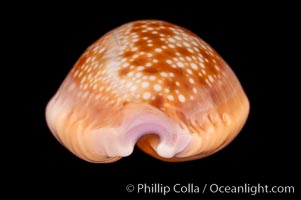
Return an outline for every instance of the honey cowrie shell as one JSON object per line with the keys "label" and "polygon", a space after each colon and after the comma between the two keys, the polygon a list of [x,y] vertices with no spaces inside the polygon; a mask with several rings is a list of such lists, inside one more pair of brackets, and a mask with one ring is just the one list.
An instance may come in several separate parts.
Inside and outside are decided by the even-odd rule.
{"label": "honey cowrie shell", "polygon": [[246,120],[249,110],[249,102],[237,78],[225,61],[206,43],[193,33],[183,28],[166,22],[154,20],[144,20],[125,24],[107,33],[88,48],[79,59],[47,106],[46,113],[47,123],[55,137],[66,147],[77,156],[87,161],[101,163],[112,162],[131,154],[136,143],[145,152],[161,160],[176,162],[198,159],[214,153],[230,143],[240,131]]}

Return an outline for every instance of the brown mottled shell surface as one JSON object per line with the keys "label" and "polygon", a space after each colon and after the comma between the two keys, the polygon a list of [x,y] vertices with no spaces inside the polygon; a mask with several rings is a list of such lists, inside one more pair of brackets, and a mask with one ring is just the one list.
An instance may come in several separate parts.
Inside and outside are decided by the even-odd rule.
{"label": "brown mottled shell surface", "polygon": [[68,75],[56,94],[47,106],[46,115],[47,122],[52,132],[61,143],[77,156],[91,162],[112,162],[131,154],[136,143],[145,152],[159,159],[173,162],[198,159],[211,154],[217,151],[232,141],[239,132],[246,120],[249,110],[248,100],[237,78],[224,60],[206,43],[193,33],[183,28],[166,22],[154,20],[145,20],[128,23],[110,31],[89,47],[79,59]]}

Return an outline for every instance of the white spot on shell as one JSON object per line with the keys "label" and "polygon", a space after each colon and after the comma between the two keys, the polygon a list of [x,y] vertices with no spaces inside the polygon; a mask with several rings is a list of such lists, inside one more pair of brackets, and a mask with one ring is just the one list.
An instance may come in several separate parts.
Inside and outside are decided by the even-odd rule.
{"label": "white spot on shell", "polygon": [[153,75],[148,78],[153,81],[154,80],[157,78]]}
{"label": "white spot on shell", "polygon": [[190,44],[186,42],[182,43],[185,45],[183,46],[190,47]]}
{"label": "white spot on shell", "polygon": [[147,88],[149,86],[149,82],[143,82],[142,85],[143,88]]}
{"label": "white spot on shell", "polygon": [[162,52],[162,49],[161,48],[157,48],[156,47],[155,52]]}
{"label": "white spot on shell", "polygon": [[197,89],[195,88],[193,88],[193,93],[196,94],[197,94]]}
{"label": "white spot on shell", "polygon": [[208,78],[211,83],[215,82],[214,81],[214,78],[210,75],[209,74]]}
{"label": "white spot on shell", "polygon": [[129,81],[126,85],[127,88],[130,88],[132,85],[131,81],[130,83]]}
{"label": "white spot on shell", "polygon": [[167,98],[168,100],[173,101],[174,99],[175,98],[171,95],[168,95]]}
{"label": "white spot on shell", "polygon": [[130,50],[135,51],[139,50],[138,49],[137,47],[134,47]]}
{"label": "white spot on shell", "polygon": [[181,62],[177,62],[177,66],[180,66],[178,67],[183,68],[184,66],[185,65]]}
{"label": "white spot on shell", "polygon": [[193,74],[192,70],[188,68],[186,71],[188,72],[186,73]]}
{"label": "white spot on shell", "polygon": [[143,73],[140,72],[136,73],[135,77],[137,77],[137,78],[142,76],[142,74]]}
{"label": "white spot on shell", "polygon": [[174,44],[175,40],[173,38],[169,38],[168,40],[169,42],[173,42]]}
{"label": "white spot on shell", "polygon": [[145,99],[146,100],[150,98],[151,97],[151,93],[150,92],[147,92],[143,93],[143,97],[142,95],[143,99]]}
{"label": "white spot on shell", "polygon": [[134,74],[134,72],[132,71],[128,73],[128,76],[133,76]]}
{"label": "white spot on shell", "polygon": [[193,78],[189,78],[189,82],[192,84],[194,84],[194,79]]}
{"label": "white spot on shell", "polygon": [[135,85],[131,87],[131,91],[135,91],[137,89],[137,85],[136,87]]}
{"label": "white spot on shell", "polygon": [[162,87],[160,85],[156,84],[154,86],[154,90],[158,92],[159,91],[161,91]]}
{"label": "white spot on shell", "polygon": [[169,59],[167,59],[166,62],[168,64],[172,64],[172,61]]}
{"label": "white spot on shell", "polygon": [[173,37],[178,40],[182,40],[182,38],[178,36]]}
{"label": "white spot on shell", "polygon": [[138,65],[137,70],[143,70],[144,68],[144,66],[139,66]]}
{"label": "white spot on shell", "polygon": [[195,63],[191,63],[191,65],[192,69],[197,70],[198,68],[196,64]]}
{"label": "white spot on shell", "polygon": [[194,53],[194,52],[191,48],[187,48],[187,49],[190,53]]}
{"label": "white spot on shell", "polygon": [[162,72],[159,74],[163,77],[167,77],[167,73],[166,72]]}
{"label": "white spot on shell", "polygon": [[186,101],[186,98],[181,94],[178,95],[178,100],[183,103],[184,102]]}

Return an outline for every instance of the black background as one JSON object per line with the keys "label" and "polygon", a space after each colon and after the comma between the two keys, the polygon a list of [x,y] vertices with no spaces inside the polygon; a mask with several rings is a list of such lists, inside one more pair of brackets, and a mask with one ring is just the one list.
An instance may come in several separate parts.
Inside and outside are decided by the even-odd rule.
{"label": "black background", "polygon": [[[296,94],[300,91],[297,87],[298,80],[296,70],[301,66],[297,59],[298,51],[293,48],[299,45],[296,39],[297,13],[283,5],[237,5],[226,9],[223,5],[200,6],[190,5],[175,9],[171,7],[160,7],[160,3],[151,6],[142,2],[137,8],[125,9],[121,12],[109,7],[90,4],[82,7],[81,3],[77,8],[58,5],[38,5],[38,9],[23,10],[15,22],[9,25],[14,26],[13,36],[20,46],[18,50],[23,53],[19,58],[23,63],[17,67],[22,82],[17,106],[18,114],[12,116],[13,121],[20,121],[20,125],[14,125],[13,130],[17,132],[15,145],[19,147],[11,158],[18,161],[12,174],[14,178],[11,186],[30,187],[24,194],[39,196],[36,191],[42,191],[43,195],[59,196],[63,194],[70,196],[82,194],[89,196],[96,196],[96,199],[107,199],[106,195],[114,196],[120,194],[127,199],[145,199],[149,194],[126,193],[125,186],[129,184],[148,183],[146,184],[159,183],[168,185],[193,183],[199,185],[216,183],[222,185],[262,184],[275,185],[293,185],[298,193],[297,180],[300,158],[297,154],[297,136],[300,132],[298,111],[300,110]],[[44,112],[46,104],[55,93],[71,68],[86,48],[106,32],[127,22],[140,19],[158,19],[168,21],[184,27],[195,33],[212,46],[229,64],[241,82],[250,101],[251,108],[248,120],[242,131],[232,143],[218,153],[204,159],[181,163],[168,163],[157,160],[136,149],[132,155],[112,164],[92,164],[78,159],[58,143],[50,132],[45,122]],[[291,194],[275,194],[273,195],[226,195],[226,197],[242,199],[250,198],[259,199],[268,197],[272,198],[289,199],[296,196]],[[173,195],[178,199],[195,199],[224,198],[222,194],[184,194]],[[172,195],[155,194],[155,199],[169,199]],[[122,8],[118,3],[117,7]]]}

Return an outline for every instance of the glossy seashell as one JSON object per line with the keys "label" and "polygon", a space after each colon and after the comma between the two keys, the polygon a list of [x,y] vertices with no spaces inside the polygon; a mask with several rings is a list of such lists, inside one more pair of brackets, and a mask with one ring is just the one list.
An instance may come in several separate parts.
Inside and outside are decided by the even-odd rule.
{"label": "glossy seashell", "polygon": [[249,102],[236,76],[224,60],[206,43],[193,33],[183,28],[166,22],[155,20],[144,20],[127,23],[107,33],[88,48],[79,59],[47,106],[46,117],[49,128],[55,137],[74,154],[87,161],[100,163],[113,162],[131,154],[136,143],[145,152],[161,160],[176,162],[199,159],[214,153],[221,149],[231,142],[243,127],[249,112]]}

